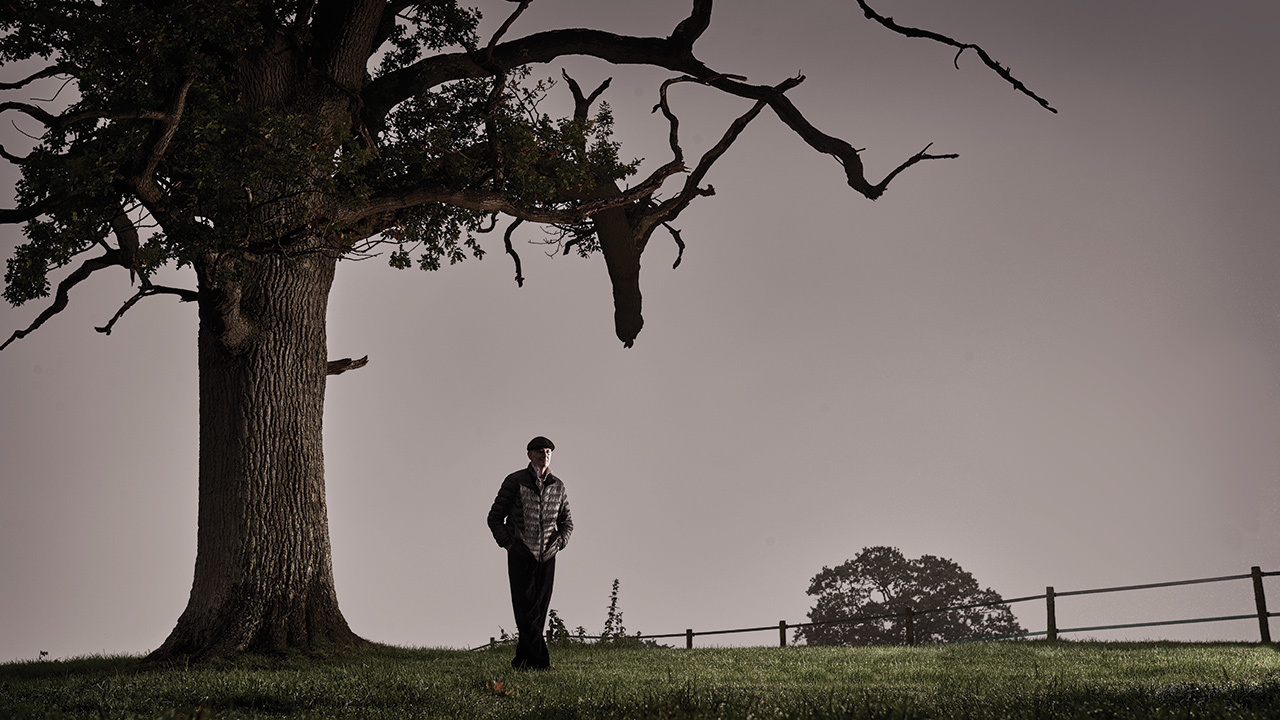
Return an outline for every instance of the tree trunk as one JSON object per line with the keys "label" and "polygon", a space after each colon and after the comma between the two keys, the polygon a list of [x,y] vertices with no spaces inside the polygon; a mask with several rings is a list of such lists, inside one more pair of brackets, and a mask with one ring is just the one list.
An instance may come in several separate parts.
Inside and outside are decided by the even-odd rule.
{"label": "tree trunk", "polygon": [[199,495],[197,555],[190,601],[171,634],[150,659],[204,659],[246,652],[277,652],[313,649],[319,644],[353,645],[365,642],[351,631],[338,607],[333,580],[325,499],[322,424],[327,365],[326,310],[336,262],[328,253],[312,252],[291,258],[271,255],[249,263],[241,275],[217,277],[216,261],[208,261],[200,270],[199,380],[200,408]]}

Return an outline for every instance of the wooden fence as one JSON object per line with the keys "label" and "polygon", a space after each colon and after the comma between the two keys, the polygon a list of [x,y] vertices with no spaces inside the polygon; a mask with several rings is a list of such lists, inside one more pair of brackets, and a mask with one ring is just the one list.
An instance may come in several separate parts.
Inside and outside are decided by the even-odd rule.
{"label": "wooden fence", "polygon": [[[1268,618],[1280,616],[1277,612],[1268,612],[1263,578],[1280,575],[1280,571],[1265,572],[1255,565],[1249,573],[1198,579],[1081,590],[1057,591],[1050,585],[1043,594],[1007,599],[997,603],[984,603],[925,609],[905,608],[901,613],[857,616],[814,622],[789,624],[784,620],[772,625],[733,629],[696,631],[690,628],[681,633],[639,634],[627,637],[642,640],[655,640],[684,637],[686,648],[693,648],[693,637],[772,631],[778,631],[779,647],[787,647],[787,631],[822,625],[849,624],[895,619],[902,620],[905,644],[915,645],[914,618],[927,614],[1037,601],[1045,602],[1046,630],[995,637],[974,638],[973,640],[1000,640],[1041,636],[1054,641],[1062,634],[1095,631],[1257,619],[1261,643],[1272,643]],[[1067,628],[1058,628],[1056,611],[1058,599],[1066,597],[1244,580],[1251,580],[1256,612],[1250,614]],[[576,635],[570,639],[601,640],[600,636]],[[488,644],[475,649],[494,647],[499,644],[492,636]]]}

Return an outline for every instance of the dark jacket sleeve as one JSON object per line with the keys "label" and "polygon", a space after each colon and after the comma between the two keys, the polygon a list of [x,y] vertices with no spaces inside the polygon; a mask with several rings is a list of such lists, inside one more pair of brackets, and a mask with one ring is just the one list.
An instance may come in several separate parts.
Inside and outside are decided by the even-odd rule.
{"label": "dark jacket sleeve", "polygon": [[504,480],[490,509],[487,518],[487,524],[497,544],[504,548],[510,547],[514,540],[506,524],[507,519],[514,504],[517,500],[519,491],[516,483],[510,475]]}
{"label": "dark jacket sleeve", "polygon": [[567,544],[574,528],[572,517],[566,492],[564,496],[559,514],[557,520],[557,526],[560,537],[560,545],[562,550]]}

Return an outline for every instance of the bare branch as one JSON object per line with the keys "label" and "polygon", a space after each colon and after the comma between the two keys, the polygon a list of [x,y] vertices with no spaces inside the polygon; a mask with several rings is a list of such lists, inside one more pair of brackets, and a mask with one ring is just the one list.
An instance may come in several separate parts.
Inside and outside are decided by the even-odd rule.
{"label": "bare branch", "polygon": [[932,155],[927,152],[933,143],[931,143],[900,165],[887,175],[877,186],[882,191],[894,177],[907,168],[923,160],[940,159],[953,159],[958,158],[958,154],[954,154]]}
{"label": "bare branch", "polygon": [[485,54],[486,60],[491,60],[494,49],[500,39],[510,28],[518,18],[531,4],[532,0],[521,0],[520,4],[506,20],[491,39],[486,49]]}
{"label": "bare branch", "polygon": [[20,112],[29,116],[51,129],[60,129],[85,120],[110,120],[133,119],[159,120],[167,118],[165,114],[153,111],[84,111],[65,113],[61,115],[55,115],[37,106],[26,103],[16,102],[5,102],[0,104],[0,112],[11,111]]}
{"label": "bare branch", "polygon": [[2,157],[9,162],[15,165],[23,165],[28,161],[28,157],[22,157],[11,154],[0,144],[0,157]]}
{"label": "bare branch", "polygon": [[577,122],[584,122],[588,116],[590,105],[610,86],[612,78],[606,78],[589,96],[583,94],[578,83],[562,68],[562,75],[571,91],[575,104],[574,117]]}
{"label": "bare branch", "polygon": [[1053,113],[1057,113],[1056,109],[1049,105],[1048,101],[1032,91],[1012,75],[1009,68],[1002,66],[996,61],[980,46],[970,43],[963,43],[944,35],[926,30],[902,26],[889,17],[881,16],[869,6],[865,0],[856,0],[866,17],[897,33],[908,37],[929,39],[958,49],[955,64],[958,69],[958,56],[968,49],[974,50],[983,63],[1012,85],[1017,90],[1037,101],[1043,107]]}
{"label": "bare branch", "polygon": [[[723,155],[742,133],[750,122],[756,118],[767,104],[763,99],[755,103],[752,108],[732,122],[718,142],[703,155],[698,164],[686,178],[683,188],[676,196],[661,203],[634,220],[639,242],[642,250],[653,230],[659,224],[665,224],[680,214],[696,197],[715,195],[714,187],[701,188],[699,184],[716,161]],[[680,153],[677,137],[678,120],[669,107],[666,92],[670,84],[694,79],[690,78],[678,78],[664,82],[660,98],[659,107],[671,122],[671,144],[674,152]],[[673,233],[682,255],[684,246],[678,232],[668,225],[668,229]],[[778,87],[786,86],[789,80]]]}
{"label": "bare branch", "polygon": [[338,375],[348,371],[365,367],[368,363],[368,357],[367,355],[357,359],[345,358],[338,360],[332,360],[328,361],[327,370],[327,375]]}
{"label": "bare branch", "polygon": [[709,78],[706,83],[731,94],[765,101],[780,119],[815,150],[833,156],[844,168],[847,184],[868,199],[874,200],[882,196],[890,180],[904,169],[924,159],[953,158],[958,155],[922,156],[909,160],[880,182],[874,184],[866,178],[864,168],[858,150],[845,140],[828,135],[814,127],[784,93],[804,81],[804,76],[798,76],[773,87],[743,84],[725,76]]}
{"label": "bare branch", "polygon": [[147,283],[136,292],[113,316],[105,326],[95,327],[96,332],[110,335],[117,321],[142,298],[157,295],[177,295],[181,302],[193,302],[198,300],[198,293],[193,290],[152,285]]}
{"label": "bare branch", "polygon": [[508,254],[512,256],[515,265],[516,273],[515,277],[518,287],[523,287],[524,278],[522,274],[521,260],[514,248],[512,242],[512,235],[514,230],[523,223],[522,219],[516,218],[507,229],[504,234],[505,249]]}
{"label": "bare branch", "polygon": [[76,79],[74,76],[68,76],[62,83],[52,97],[46,98],[33,98],[40,102],[55,102],[64,89]]}
{"label": "bare branch", "polygon": [[87,259],[74,271],[59,283],[54,300],[25,330],[16,330],[0,347],[0,352],[16,340],[24,338],[44,324],[47,320],[65,309],[69,301],[69,292],[73,287],[89,277],[93,273],[99,270],[119,264],[113,256],[113,252],[109,252],[101,256]]}
{"label": "bare branch", "polygon": [[6,102],[0,103],[0,112],[15,111],[25,114],[41,123],[47,127],[51,128],[60,126],[60,117],[48,112],[41,108],[27,103],[15,102]]}
{"label": "bare branch", "polygon": [[682,239],[681,232],[668,223],[663,223],[663,225],[671,234],[679,250],[677,258],[674,262],[672,268],[677,269],[682,260],[684,251],[686,247]]}
{"label": "bare branch", "polygon": [[73,66],[65,63],[60,63],[48,66],[19,81],[8,83],[0,82],[0,90],[8,90],[19,89],[37,80],[49,77],[66,74],[72,74]]}

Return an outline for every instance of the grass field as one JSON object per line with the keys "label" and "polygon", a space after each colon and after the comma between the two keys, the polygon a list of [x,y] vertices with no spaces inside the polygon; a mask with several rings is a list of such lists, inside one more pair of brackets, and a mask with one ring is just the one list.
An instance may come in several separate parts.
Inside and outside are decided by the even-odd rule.
{"label": "grass field", "polygon": [[513,673],[508,666],[510,648],[476,652],[375,647],[363,651],[310,658],[250,658],[195,668],[148,668],[131,656],[0,664],[0,717],[71,718],[1065,718],[1280,718],[1280,654],[1275,647],[1235,644],[1042,642],[1038,641],[918,647],[658,649],[573,645],[553,648],[554,673]]}

